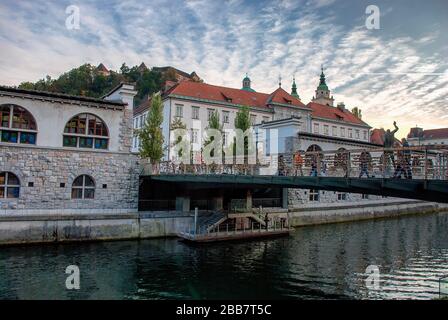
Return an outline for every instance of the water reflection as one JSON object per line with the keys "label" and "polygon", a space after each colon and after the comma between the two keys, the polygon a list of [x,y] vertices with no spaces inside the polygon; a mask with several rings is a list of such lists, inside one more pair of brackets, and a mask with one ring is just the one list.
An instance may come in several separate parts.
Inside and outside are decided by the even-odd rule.
{"label": "water reflection", "polygon": [[[238,243],[224,243],[195,247],[189,246],[174,239],[19,247],[0,248],[0,298],[21,299],[215,299],[223,298],[280,299],[288,298],[363,299],[427,299],[438,297],[438,278],[448,274],[448,213],[393,219],[300,228],[289,238]],[[81,272],[81,289],[77,291],[65,290],[65,268],[72,264],[78,265]],[[368,291],[365,285],[365,268],[371,264],[380,266],[380,290]]]}

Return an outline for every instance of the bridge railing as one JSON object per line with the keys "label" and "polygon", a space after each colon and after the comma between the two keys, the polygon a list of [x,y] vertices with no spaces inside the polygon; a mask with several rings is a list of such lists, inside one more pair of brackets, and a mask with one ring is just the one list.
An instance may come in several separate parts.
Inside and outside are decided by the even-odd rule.
{"label": "bridge railing", "polygon": [[411,179],[433,179],[448,180],[448,145],[436,145],[434,146],[423,146],[403,147],[387,149],[381,148],[352,149],[348,150],[344,149],[322,151],[318,150],[302,152],[275,154],[263,159],[263,165],[258,158],[255,164],[246,163],[232,164],[203,163],[197,164],[185,164],[168,161],[160,163],[159,174],[193,174],[197,175],[210,174],[264,175],[305,176],[352,177],[396,178]]}

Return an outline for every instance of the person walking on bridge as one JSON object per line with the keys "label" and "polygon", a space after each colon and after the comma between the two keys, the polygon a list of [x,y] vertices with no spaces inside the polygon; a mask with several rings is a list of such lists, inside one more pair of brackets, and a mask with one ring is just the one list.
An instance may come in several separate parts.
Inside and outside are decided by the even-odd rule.
{"label": "person walking on bridge", "polygon": [[365,174],[369,179],[369,174],[368,170],[369,164],[369,160],[368,153],[366,152],[362,152],[360,156],[360,171],[359,178],[360,178]]}
{"label": "person walking on bridge", "polygon": [[411,153],[410,146],[408,142],[405,138],[402,138],[401,142],[404,149],[403,151],[404,157],[404,174],[406,179],[412,179],[412,172],[411,157]]}
{"label": "person walking on bridge", "polygon": [[303,158],[301,155],[300,151],[297,151],[295,154],[293,159],[295,172],[295,176],[299,175],[298,174],[299,171],[300,173],[300,175],[303,176],[303,169],[302,171],[303,163]]}
{"label": "person walking on bridge", "polygon": [[395,128],[392,132],[389,128],[387,130],[384,136],[384,158],[383,156],[384,162],[383,167],[386,172],[389,172],[389,162],[391,162],[393,168],[395,165],[394,153],[392,149],[394,145],[395,139],[394,135],[399,129],[396,123],[396,121],[395,120],[393,124]]}

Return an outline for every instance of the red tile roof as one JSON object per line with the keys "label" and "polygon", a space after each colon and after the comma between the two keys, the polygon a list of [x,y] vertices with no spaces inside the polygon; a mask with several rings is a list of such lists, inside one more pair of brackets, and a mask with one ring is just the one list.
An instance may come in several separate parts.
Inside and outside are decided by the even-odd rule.
{"label": "red tile roof", "polygon": [[383,129],[373,129],[371,132],[370,142],[373,143],[380,145],[384,145],[384,140],[385,130]]}
{"label": "red tile roof", "polygon": [[448,128],[441,128],[439,129],[435,129],[423,130],[423,139],[444,139],[448,138]]}
{"label": "red tile roof", "polygon": [[[376,144],[384,146],[384,141],[385,131],[382,127],[381,129],[376,128],[372,130],[371,131],[370,142]],[[396,137],[394,140],[394,146],[397,147],[401,146],[401,142]]]}
{"label": "red tile roof", "polygon": [[245,90],[231,88],[189,81],[183,81],[164,94],[167,95],[175,95],[220,102],[224,102],[242,105],[246,105],[250,107],[267,108],[271,104],[279,103],[282,104],[290,104],[296,107],[305,107],[305,105],[297,99],[288,94],[287,92],[280,88],[275,91],[271,94],[245,91]]}
{"label": "red tile roof", "polygon": [[320,104],[311,102],[306,106],[311,108],[313,117],[323,118],[333,120],[337,120],[346,122],[359,125],[368,126],[365,122],[353,115],[350,111],[346,109],[343,111],[339,108]]}

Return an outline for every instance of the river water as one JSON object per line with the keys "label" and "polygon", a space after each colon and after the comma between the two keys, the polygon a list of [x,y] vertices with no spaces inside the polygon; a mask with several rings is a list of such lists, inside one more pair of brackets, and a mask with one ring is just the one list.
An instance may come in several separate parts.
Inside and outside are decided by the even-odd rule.
{"label": "river water", "polygon": [[[439,297],[439,278],[448,275],[448,213],[442,213],[391,219],[316,226],[299,228],[289,237],[233,243],[218,243],[201,246],[191,246],[174,239],[106,242],[56,245],[40,245],[0,248],[0,299],[246,299],[430,299]],[[77,265],[80,271],[80,290],[67,290],[65,268],[70,265]],[[379,267],[379,287],[366,288],[366,269],[371,264]]]}

